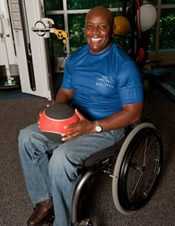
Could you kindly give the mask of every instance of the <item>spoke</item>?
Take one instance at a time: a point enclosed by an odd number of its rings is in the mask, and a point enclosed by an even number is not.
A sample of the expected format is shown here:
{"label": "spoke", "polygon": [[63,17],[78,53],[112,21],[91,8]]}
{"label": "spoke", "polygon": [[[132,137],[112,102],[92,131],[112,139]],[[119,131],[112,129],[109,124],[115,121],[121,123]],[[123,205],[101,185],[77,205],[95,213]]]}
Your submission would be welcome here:
{"label": "spoke", "polygon": [[143,168],[147,167],[146,166],[146,158],[147,160],[146,155],[148,149],[148,145],[149,147],[151,142],[148,142],[149,138],[147,138],[145,142],[144,156],[143,159]]}
{"label": "spoke", "polygon": [[135,193],[140,182],[143,177],[143,173],[141,169],[140,171],[139,169],[140,175],[136,184],[135,185],[135,186],[131,194],[133,196]]}

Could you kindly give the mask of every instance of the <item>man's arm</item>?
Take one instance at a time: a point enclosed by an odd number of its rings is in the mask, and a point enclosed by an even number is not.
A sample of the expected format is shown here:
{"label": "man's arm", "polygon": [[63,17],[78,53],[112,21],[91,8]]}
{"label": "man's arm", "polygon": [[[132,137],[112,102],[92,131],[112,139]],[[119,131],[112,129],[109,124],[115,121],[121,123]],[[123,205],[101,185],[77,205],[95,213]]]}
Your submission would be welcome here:
{"label": "man's arm", "polygon": [[57,93],[56,97],[55,102],[60,103],[69,103],[73,96],[73,90],[69,89],[60,88]]}
{"label": "man's arm", "polygon": [[98,120],[97,123],[103,127],[104,131],[110,130],[112,129],[116,129],[125,127],[133,123],[138,121],[140,118],[143,107],[143,104],[141,103],[137,103],[135,104],[131,104],[125,105],[121,111],[110,116],[102,120]]}
{"label": "man's arm", "polygon": [[122,128],[127,126],[133,123],[138,121],[140,118],[143,107],[143,103],[138,103],[136,104],[129,104],[124,106],[122,111],[119,112],[112,115],[101,120],[95,121],[90,121],[82,116],[79,112],[77,112],[78,116],[79,116],[80,120],[79,122],[73,125],[67,126],[67,130],[62,139],[65,141],[84,134],[95,132],[95,128],[97,124],[101,125],[102,126],[104,131],[108,131],[110,130]]}

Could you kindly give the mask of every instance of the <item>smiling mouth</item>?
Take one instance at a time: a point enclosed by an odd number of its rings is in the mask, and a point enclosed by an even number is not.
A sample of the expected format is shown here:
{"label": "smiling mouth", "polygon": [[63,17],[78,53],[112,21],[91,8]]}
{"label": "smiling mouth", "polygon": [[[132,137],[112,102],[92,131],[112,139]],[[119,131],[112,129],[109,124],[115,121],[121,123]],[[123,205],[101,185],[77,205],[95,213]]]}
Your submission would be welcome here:
{"label": "smiling mouth", "polygon": [[97,42],[101,41],[101,38],[91,38],[92,43],[93,42]]}

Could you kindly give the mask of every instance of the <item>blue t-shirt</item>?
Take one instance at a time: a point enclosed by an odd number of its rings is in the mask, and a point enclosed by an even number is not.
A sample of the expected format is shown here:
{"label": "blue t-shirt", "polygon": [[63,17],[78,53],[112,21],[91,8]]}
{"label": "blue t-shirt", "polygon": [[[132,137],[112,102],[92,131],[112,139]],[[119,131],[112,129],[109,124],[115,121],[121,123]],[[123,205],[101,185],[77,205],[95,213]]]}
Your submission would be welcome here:
{"label": "blue t-shirt", "polygon": [[123,106],[128,104],[139,103],[143,101],[143,93],[142,84],[139,73],[134,62],[130,58],[122,49],[118,47],[113,43],[111,46],[96,54],[90,52],[88,45],[83,46],[70,56],[65,63],[64,74],[63,82],[62,87],[66,89],[72,89],[75,91],[73,99],[73,105],[77,107],[88,118],[93,120],[102,119],[113,114],[113,113],[121,111]]}

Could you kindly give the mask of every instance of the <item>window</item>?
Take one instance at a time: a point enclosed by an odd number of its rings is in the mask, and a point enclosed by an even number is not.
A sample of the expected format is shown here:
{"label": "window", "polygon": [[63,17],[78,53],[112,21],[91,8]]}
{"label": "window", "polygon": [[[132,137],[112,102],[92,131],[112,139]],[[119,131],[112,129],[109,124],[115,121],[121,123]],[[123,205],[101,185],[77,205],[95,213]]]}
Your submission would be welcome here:
{"label": "window", "polygon": [[151,28],[150,34],[151,32],[149,43],[149,51],[150,49],[149,55],[150,59],[154,60],[160,64],[166,64],[164,65],[174,64],[175,60],[175,0],[157,0],[155,4],[157,8],[157,20],[156,24],[152,30]]}
{"label": "window", "polygon": [[160,24],[159,47],[161,49],[175,49],[175,8],[173,9],[164,9],[161,11],[160,20]]}
{"label": "window", "polygon": [[[88,11],[91,8],[97,5],[103,5],[107,7],[110,7],[113,12],[119,12],[121,9],[121,3],[123,3],[119,0],[95,0],[91,1],[77,0],[45,0],[45,8],[46,16],[53,19],[55,23],[60,29],[65,29],[63,30],[69,31],[69,39],[67,47],[68,53],[72,52],[78,48],[80,46],[85,43],[84,30],[84,23],[85,15]],[[57,40],[53,37],[51,41],[53,50],[52,49],[52,54],[56,57],[62,56],[64,54],[62,42],[58,44],[58,40]],[[62,49],[60,48],[61,46],[62,44]]]}
{"label": "window", "polygon": [[151,39],[155,41],[153,50],[157,51],[155,52],[168,51],[175,51],[175,0],[158,0],[157,3],[157,9],[158,15],[156,27],[155,31],[153,32],[156,32],[151,34],[155,36],[154,38]]}
{"label": "window", "polygon": [[[77,0],[45,0],[45,8],[46,16],[54,19],[55,23],[59,28],[64,30],[69,31],[69,40],[67,46],[68,54],[76,49],[80,46],[85,43],[84,32],[83,30],[84,26],[84,18],[89,9],[97,5],[103,5],[110,8],[114,13],[114,15],[118,14],[121,10],[122,5],[124,1],[122,0],[95,0],[91,1]],[[149,51],[159,53],[163,51],[170,51],[175,53],[175,0],[152,0],[157,9],[157,21],[154,27],[149,30],[149,45],[148,47]],[[54,36],[49,41],[52,47],[52,53],[55,57],[59,57],[64,55],[64,51],[62,42],[58,41]],[[119,43],[124,40],[119,40],[118,39]],[[127,42],[124,43],[127,44]]]}

